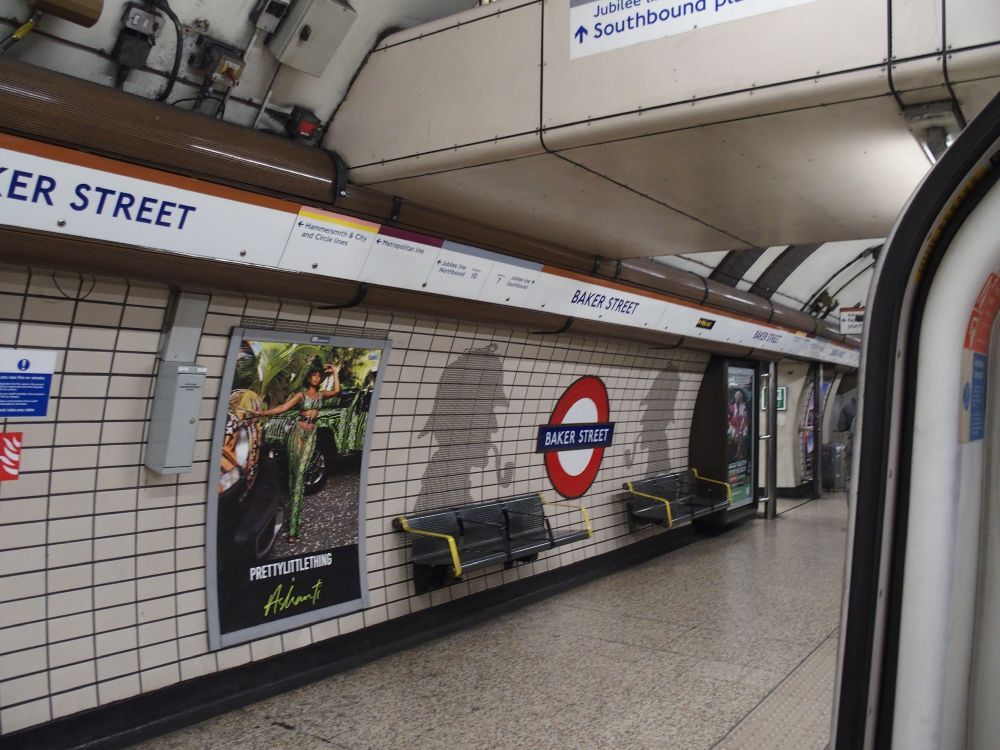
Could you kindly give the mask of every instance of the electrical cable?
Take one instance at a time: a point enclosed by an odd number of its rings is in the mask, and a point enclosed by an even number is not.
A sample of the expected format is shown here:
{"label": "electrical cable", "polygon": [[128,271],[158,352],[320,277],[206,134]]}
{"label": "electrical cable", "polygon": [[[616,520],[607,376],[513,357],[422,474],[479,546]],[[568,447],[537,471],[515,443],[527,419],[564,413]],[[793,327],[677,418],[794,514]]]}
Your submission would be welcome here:
{"label": "electrical cable", "polygon": [[36,11],[28,20],[0,42],[0,56],[8,50],[33,31],[44,14],[40,11]]}
{"label": "electrical cable", "polygon": [[179,18],[170,6],[168,0],[145,0],[169,18],[174,26],[176,38],[176,44],[173,65],[165,88],[157,97],[158,101],[165,102],[170,95],[178,79],[183,52],[183,33]]}
{"label": "electrical cable", "polygon": [[169,104],[173,106],[188,102],[192,102],[196,101],[200,103],[205,100],[209,99],[220,102],[224,102],[221,97],[210,95],[198,95],[200,96],[189,97],[176,100]]}
{"label": "electrical cable", "polygon": [[868,255],[876,259],[882,246],[882,242],[861,251],[854,258],[843,265],[832,274],[824,283],[819,286],[817,291],[810,296],[807,302],[802,305],[801,311],[806,312],[836,278],[850,267]]}
{"label": "electrical cable", "polygon": [[374,43],[365,56],[361,63],[354,72],[348,83],[343,96],[334,108],[329,117],[322,127],[322,133],[324,136],[332,125],[335,118],[354,86],[361,72],[366,66],[370,57],[374,54],[381,43],[389,36],[402,30],[402,28],[394,26],[383,30],[378,34]]}
{"label": "electrical cable", "polygon": [[282,67],[280,61],[276,67],[263,99],[262,99],[255,118],[251,126],[252,129],[257,129],[266,108],[270,101],[272,94],[274,85]]}

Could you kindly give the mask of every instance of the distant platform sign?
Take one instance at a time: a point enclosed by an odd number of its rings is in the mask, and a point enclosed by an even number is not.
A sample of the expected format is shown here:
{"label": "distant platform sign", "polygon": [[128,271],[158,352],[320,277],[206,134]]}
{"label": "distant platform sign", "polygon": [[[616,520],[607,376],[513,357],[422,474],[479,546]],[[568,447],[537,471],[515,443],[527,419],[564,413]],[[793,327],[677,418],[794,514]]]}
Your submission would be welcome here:
{"label": "distant platform sign", "polygon": [[865,311],[865,307],[842,307],[840,310],[840,333],[847,335],[861,335],[863,331]]}
{"label": "distant platform sign", "polygon": [[48,404],[56,358],[56,352],[49,350],[17,349],[0,349],[0,418],[37,418],[47,416]]}
{"label": "distant platform sign", "polygon": [[679,0],[570,0],[570,58],[575,59],[691,31],[698,28],[734,21],[815,1],[811,0],[690,0],[686,2]]}

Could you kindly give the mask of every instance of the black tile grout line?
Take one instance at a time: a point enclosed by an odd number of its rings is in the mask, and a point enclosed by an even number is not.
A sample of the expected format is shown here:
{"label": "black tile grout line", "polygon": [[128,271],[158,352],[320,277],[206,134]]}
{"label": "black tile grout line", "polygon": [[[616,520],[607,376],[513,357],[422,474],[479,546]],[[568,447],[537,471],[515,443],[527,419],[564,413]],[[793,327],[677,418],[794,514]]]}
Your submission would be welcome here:
{"label": "black tile grout line", "polygon": [[728,737],[758,708],[773,694],[814,654],[836,633],[839,628],[839,624],[831,630],[827,635],[822,638],[816,646],[812,649],[763,697],[732,726],[727,733],[712,746],[709,750],[714,750]]}
{"label": "black tile grout line", "polygon": [[[51,667],[51,655],[47,647],[45,653],[47,693],[48,697],[47,706],[49,720],[53,715],[53,708],[51,696],[53,689]],[[45,622],[44,627],[46,644],[50,639],[49,621],[50,607],[50,599],[48,595],[48,575],[43,582]],[[63,363],[68,355],[68,345],[72,335],[72,321],[78,308],[79,299],[74,299],[72,306],[72,312],[69,323],[63,325],[67,328],[66,346],[61,348]],[[54,424],[58,424],[61,401],[60,397],[65,385],[65,379],[60,376],[57,391],[53,400],[50,395],[50,401],[54,401]],[[47,496],[45,502],[45,517],[49,517],[51,513],[51,495],[53,478],[50,473],[47,478]],[[46,521],[43,538],[46,547],[49,539],[49,526]],[[29,267],[27,290],[30,289],[34,272]],[[19,322],[19,329],[17,341],[20,341],[21,327],[23,323]],[[119,311],[118,321],[120,324],[122,312]],[[24,307],[20,315],[24,315]],[[27,295],[24,303],[27,305]]]}
{"label": "black tile grout line", "polygon": [[[166,310],[166,305],[150,304],[139,303],[130,301],[126,298],[121,301],[95,300],[84,299],[78,300],[70,300],[64,296],[52,294],[44,294],[37,292],[31,292],[30,287],[26,287],[24,293],[4,292],[0,292],[0,297],[2,295],[35,299],[44,300],[67,301],[76,301],[85,302],[89,304],[102,305],[125,307],[129,306],[149,309],[162,310]],[[36,272],[27,267],[31,276]],[[127,279],[115,279],[119,282],[127,282]]]}
{"label": "black tile grout line", "polygon": [[[96,605],[97,587],[93,585],[93,577],[95,573],[95,563],[91,563],[91,605],[93,621],[92,652],[96,655],[98,651],[97,633],[98,629],[97,619],[98,615],[98,609]],[[102,411],[99,438],[99,444],[106,425],[105,419],[108,415],[110,392],[112,380],[110,377],[106,384],[106,400]],[[96,556],[96,550],[97,540],[96,535],[97,515],[93,513],[92,518],[93,539],[92,546],[92,555]],[[112,357],[112,373],[117,359],[117,351],[121,335],[121,328],[115,332],[114,347],[115,353]],[[131,292],[131,282],[125,279],[126,300]],[[95,683],[98,677],[96,657],[93,661],[93,674]],[[146,427],[144,424],[140,436],[143,443],[146,435]],[[152,389],[152,377],[147,388],[147,399]],[[136,603],[135,618],[138,622],[139,609]],[[119,320],[119,325],[124,321],[124,309],[123,307],[122,316]],[[138,490],[135,494],[136,504],[138,501]],[[99,480],[95,474],[95,486]],[[163,322],[159,327],[162,333]],[[164,320],[167,315],[164,308]],[[134,589],[137,595],[138,588]],[[95,495],[95,508],[97,499]],[[135,543],[138,544],[138,536]],[[138,651],[136,657],[138,663]],[[174,495],[176,500],[176,489]],[[95,687],[95,696],[97,692]]]}
{"label": "black tile grout line", "polygon": [[[88,513],[75,516],[55,516],[42,519],[27,521],[18,521],[1,524],[4,529],[43,523],[49,526],[61,521],[79,521],[83,519],[107,518],[124,515],[138,519],[139,514],[146,512],[153,512],[175,508],[185,508],[200,507],[205,505],[204,501],[178,506],[167,506],[146,508],[138,510],[124,510]],[[200,527],[205,526],[205,520],[179,525],[175,521],[174,525],[117,533],[97,535],[96,531],[92,532],[90,536],[73,539],[66,539],[51,543],[47,542],[40,544],[30,544],[18,547],[6,547],[3,551],[11,551],[29,549],[39,547],[52,547],[62,544],[76,543],[96,539],[107,539],[128,536],[132,537],[142,534]],[[34,496],[29,498],[16,498],[23,500],[41,500],[44,496]],[[3,502],[12,502],[16,499],[0,500],[0,508]],[[90,494],[88,493],[68,493],[72,494]],[[0,578],[5,577],[0,573]]]}
{"label": "black tile grout line", "polygon": [[[48,671],[90,663],[95,663],[103,659],[127,654],[137,649],[141,650],[178,642],[190,638],[205,638],[205,651],[183,658],[193,658],[209,654],[206,629],[184,635],[176,635],[162,640],[139,644],[137,632],[137,647],[129,647],[116,651],[98,653],[95,642],[94,656],[70,662],[66,662],[58,666],[20,674],[14,677],[0,681],[0,687],[5,683],[44,673]],[[112,635],[121,631],[138,630],[147,625],[158,625],[177,621],[182,617],[193,614],[205,615],[207,610],[198,610],[187,613],[160,618],[141,623],[79,636],[58,641],[51,644],[44,644],[9,652],[5,656],[57,645],[92,637],[96,642],[96,637]],[[35,698],[15,703],[4,703],[4,709],[39,699]],[[175,663],[181,661],[180,657],[176,662],[164,662]],[[139,669],[136,673],[147,670]]]}
{"label": "black tile grout line", "polygon": [[[52,591],[51,595],[63,594],[121,584],[148,580],[178,573],[188,573],[205,570],[205,566],[199,566],[173,571],[141,575],[135,575],[125,578]],[[6,575],[2,578],[11,578],[23,575],[28,575],[58,571],[64,568],[92,567],[108,561],[102,561],[85,562],[73,565],[24,572],[12,575]],[[135,599],[125,603],[133,601],[150,601],[168,596],[178,596],[182,594],[205,589],[203,585],[194,589],[183,590],[155,596]],[[75,616],[81,613],[70,613],[70,614],[44,618],[34,621],[41,621],[41,619],[54,620],[69,616]],[[20,599],[11,599],[0,602],[2,604],[16,603]],[[110,608],[108,606],[102,607],[92,606],[93,611]],[[166,553],[171,550],[164,550],[157,553],[144,553],[149,555]],[[123,559],[137,559],[132,557],[118,558],[112,562]],[[27,623],[19,623],[10,627],[20,626]],[[195,548],[185,548],[181,550]]]}

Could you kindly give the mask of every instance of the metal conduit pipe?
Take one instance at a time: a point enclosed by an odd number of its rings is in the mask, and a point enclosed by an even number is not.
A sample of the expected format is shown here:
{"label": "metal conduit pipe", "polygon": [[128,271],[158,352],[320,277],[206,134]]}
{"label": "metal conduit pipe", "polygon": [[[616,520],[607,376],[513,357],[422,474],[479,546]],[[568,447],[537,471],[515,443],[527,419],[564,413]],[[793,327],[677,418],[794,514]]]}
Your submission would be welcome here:
{"label": "metal conduit pipe", "polygon": [[0,130],[236,187],[296,200],[336,206],[339,210],[407,228],[656,291],[749,318],[822,335],[841,342],[846,339],[831,325],[768,300],[647,259],[605,260],[544,241],[525,237],[405,201],[394,216],[392,197],[353,186],[345,198],[337,195],[338,174],[331,153],[297,142],[211,118],[8,58],[0,58]]}
{"label": "metal conduit pipe", "polygon": [[79,147],[135,162],[234,186],[326,202],[333,201],[337,175],[329,153],[287,139],[234,125],[5,57],[0,59],[0,129],[57,144]]}
{"label": "metal conduit pipe", "polygon": [[[821,327],[821,322],[812,316],[766,299],[702,277],[696,274],[646,259],[629,259],[621,261],[603,260],[596,265],[595,274],[665,293],[700,305],[704,304],[748,318],[768,322],[810,334],[816,333]],[[843,339],[838,332],[833,338],[839,341]]]}
{"label": "metal conduit pipe", "polygon": [[730,311],[744,317],[766,321],[770,320],[773,312],[770,300],[738,290],[723,283],[706,279],[707,295],[706,304]]}

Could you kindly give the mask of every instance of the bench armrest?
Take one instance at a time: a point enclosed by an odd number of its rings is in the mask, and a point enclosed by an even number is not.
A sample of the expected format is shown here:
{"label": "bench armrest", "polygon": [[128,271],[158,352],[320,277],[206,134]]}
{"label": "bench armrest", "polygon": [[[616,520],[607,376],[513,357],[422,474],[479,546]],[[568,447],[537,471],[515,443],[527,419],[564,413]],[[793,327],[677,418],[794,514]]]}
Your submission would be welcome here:
{"label": "bench armrest", "polygon": [[538,495],[543,504],[550,505],[571,510],[579,510],[589,539],[593,537],[593,531],[591,522],[586,508],[581,505],[577,505],[556,501],[548,501],[540,491]]}
{"label": "bench armrest", "polygon": [[635,489],[633,482],[630,481],[626,483],[628,491],[634,495],[663,503],[665,507],[667,523],[669,528],[673,527],[673,520],[670,502],[667,498],[662,497],[648,493]]}
{"label": "bench armrest", "polygon": [[456,540],[453,536],[441,533],[412,528],[409,523],[408,519],[404,516],[399,516],[394,521],[394,525],[406,532],[446,540],[449,548],[452,560],[455,578],[460,577],[462,572],[461,560],[459,556]]}
{"label": "bench armrest", "polygon": [[730,507],[732,507],[732,488],[730,484],[724,481],[701,476],[696,469],[692,468],[691,470],[693,475],[697,480],[719,485],[725,487],[727,500]]}

